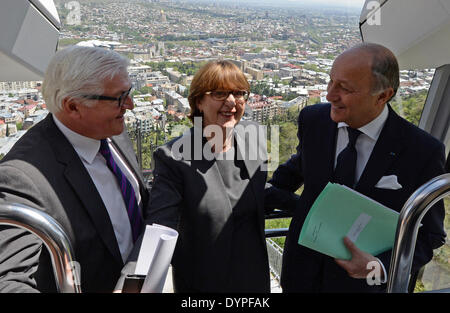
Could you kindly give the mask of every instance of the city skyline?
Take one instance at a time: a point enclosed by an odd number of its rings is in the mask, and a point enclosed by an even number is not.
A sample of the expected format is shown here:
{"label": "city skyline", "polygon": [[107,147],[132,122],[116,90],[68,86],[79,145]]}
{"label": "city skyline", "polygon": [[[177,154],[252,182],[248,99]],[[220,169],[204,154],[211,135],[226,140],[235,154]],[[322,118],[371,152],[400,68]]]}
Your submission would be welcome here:
{"label": "city skyline", "polygon": [[285,1],[296,3],[294,2],[309,4],[313,4],[330,5],[345,6],[358,8],[362,8],[365,2],[365,0],[287,0]]}
{"label": "city skyline", "polygon": [[244,5],[249,4],[255,5],[256,4],[264,6],[267,5],[283,6],[314,7],[321,7],[325,6],[334,7],[358,9],[362,8],[366,0],[187,0],[190,2],[202,2],[217,3],[217,2],[237,5],[238,4]]}
{"label": "city skyline", "polygon": [[[241,68],[251,84],[252,94],[248,102],[247,118],[260,122],[280,116],[291,107],[297,109],[325,99],[329,71],[336,56],[349,47],[360,42],[359,17],[362,8],[354,7],[365,0],[280,0],[275,4],[274,0],[162,0],[158,1],[130,0],[79,0],[81,20],[79,24],[69,22],[70,9],[64,6],[69,0],[59,0],[57,6],[63,26],[59,38],[59,49],[75,44],[97,46],[113,49],[130,59],[132,65],[129,69],[133,85],[136,89],[134,109],[125,115],[127,125],[137,125],[137,121],[144,121],[149,129],[164,119],[170,124],[184,122],[189,111],[187,96],[192,75],[207,61],[219,58],[231,60]],[[39,121],[48,113],[40,91],[40,82],[10,82],[0,83],[0,156],[6,152],[18,138],[14,136],[24,132]],[[432,71],[402,73],[402,90],[398,93],[400,97],[416,94],[428,88],[433,76]],[[317,6],[307,6],[310,2]]]}

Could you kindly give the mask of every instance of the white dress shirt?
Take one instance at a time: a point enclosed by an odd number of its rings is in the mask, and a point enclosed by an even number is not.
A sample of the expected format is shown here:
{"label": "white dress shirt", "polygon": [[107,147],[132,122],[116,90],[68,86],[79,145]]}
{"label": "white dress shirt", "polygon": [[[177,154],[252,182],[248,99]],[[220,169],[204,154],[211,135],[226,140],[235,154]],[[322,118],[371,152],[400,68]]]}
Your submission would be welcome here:
{"label": "white dress shirt", "polygon": [[[69,129],[53,115],[54,120],[57,126],[72,145],[79,156],[83,164],[87,170],[101,197],[109,215],[114,231],[123,261],[125,262],[129,255],[133,247],[132,234],[126,207],[123,199],[117,179],[111,170],[107,167],[105,158],[99,152],[100,144],[100,140],[89,138],[81,135]],[[137,180],[119,156],[113,145],[109,145],[114,159],[119,167],[130,182],[136,194],[136,200],[141,208],[141,197],[139,191],[139,185]]]}
{"label": "white dress shirt", "polygon": [[[363,172],[386,121],[388,116],[388,108],[386,104],[383,110],[373,121],[357,129],[362,132],[358,137],[355,146],[357,153],[357,162],[355,172],[355,182],[358,182]],[[338,133],[337,138],[335,159],[334,168],[336,167],[338,154],[347,146],[349,141],[347,127],[349,126],[344,122],[340,122],[338,125]],[[381,265],[384,275],[384,280],[380,282],[385,283],[387,280],[387,274],[384,265],[381,260],[377,259]]]}
{"label": "white dress shirt", "polygon": [[[357,153],[357,162],[355,172],[355,182],[358,182],[362,174],[371,154],[386,121],[388,116],[388,108],[386,104],[383,110],[373,121],[357,129],[362,132],[357,139],[355,146]],[[340,122],[338,125],[338,130],[334,168],[336,167],[337,162],[337,158],[340,153],[348,144],[348,133],[347,129],[348,125],[344,122]]]}

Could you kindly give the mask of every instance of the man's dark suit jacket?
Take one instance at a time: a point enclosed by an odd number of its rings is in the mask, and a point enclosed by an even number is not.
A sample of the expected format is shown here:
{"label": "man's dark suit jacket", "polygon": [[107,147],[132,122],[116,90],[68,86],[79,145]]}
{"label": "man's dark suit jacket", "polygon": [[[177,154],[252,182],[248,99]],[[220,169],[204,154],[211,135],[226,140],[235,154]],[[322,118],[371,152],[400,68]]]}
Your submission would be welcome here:
{"label": "man's dark suit jacket", "polygon": [[[296,153],[286,163],[279,166],[270,182],[275,187],[295,192],[303,183],[304,189],[299,201],[297,201],[284,250],[281,283],[284,292],[375,292],[384,290],[387,285],[369,286],[364,279],[353,279],[329,257],[302,246],[297,243],[301,227],[308,212],[317,197],[332,177],[334,164],[337,133],[337,124],[330,119],[330,104],[319,104],[304,108],[300,113],[298,121],[298,133],[299,143]],[[408,198],[415,190],[430,179],[444,173],[445,154],[443,144],[431,136],[400,117],[389,106],[389,115],[355,190],[399,212]],[[439,203],[424,216],[418,235],[413,264],[412,273],[432,259],[432,250],[444,244],[445,233],[443,229],[444,210],[443,203]],[[396,190],[385,189],[374,187],[381,177],[395,174],[403,188]],[[377,256],[389,271],[391,250]]]}
{"label": "man's dark suit jacket", "polygon": [[[67,232],[73,246],[76,260],[81,265],[81,287],[83,292],[111,292],[119,278],[123,263],[112,225],[108,213],[96,188],[81,160],[72,146],[53,121],[50,113],[45,119],[30,129],[15,145],[2,161],[0,167],[0,201],[5,201],[21,203],[43,210],[57,220]],[[48,252],[37,237],[17,228],[3,227],[0,233],[0,292],[33,292],[37,290],[44,292],[55,292],[55,282]],[[142,178],[130,140],[125,133],[112,138],[113,142],[133,170],[143,186]],[[147,203],[148,192],[142,187],[143,204]]]}
{"label": "man's dark suit jacket", "polygon": [[[232,239],[234,223],[231,215],[232,209],[219,169],[214,159],[196,158],[194,150],[194,133],[200,138],[200,150],[203,146],[201,129],[192,128],[190,132],[158,148],[154,154],[155,164],[154,177],[147,223],[158,223],[177,229],[179,233],[177,244],[172,261],[175,290],[184,292],[183,287],[189,290],[199,292],[231,292],[239,290],[239,286],[230,286],[228,282],[230,278],[229,267],[233,253]],[[253,271],[259,273],[252,281],[259,284],[253,288],[262,292],[269,292],[270,288],[269,268],[264,233],[264,213],[263,194],[267,173],[261,168],[267,160],[266,145],[256,140],[247,140],[245,135],[238,126],[252,126],[256,131],[256,124],[241,121],[236,128],[236,136],[243,140],[238,142],[237,149],[239,156],[244,150],[244,145],[238,144],[244,142],[249,149],[244,161],[250,180],[245,192],[250,194],[258,209],[257,216],[258,232],[254,244],[248,248],[265,257]],[[188,153],[182,155],[177,152],[182,151]],[[188,151],[188,145],[193,149]]]}

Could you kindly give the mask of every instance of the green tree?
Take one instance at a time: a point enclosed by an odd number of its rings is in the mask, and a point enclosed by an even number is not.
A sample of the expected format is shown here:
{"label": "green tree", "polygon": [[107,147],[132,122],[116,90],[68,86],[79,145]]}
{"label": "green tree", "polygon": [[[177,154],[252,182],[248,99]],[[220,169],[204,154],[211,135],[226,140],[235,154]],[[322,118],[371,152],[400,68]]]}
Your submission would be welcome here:
{"label": "green tree", "polygon": [[289,159],[292,154],[295,154],[298,143],[297,134],[297,125],[292,122],[285,122],[280,125],[280,141],[279,156],[280,164],[284,163]]}
{"label": "green tree", "polygon": [[143,86],[139,91],[143,94],[153,94],[153,88],[151,87]]}
{"label": "green tree", "polygon": [[400,115],[413,124],[418,125],[420,120],[421,115],[426,99],[427,94],[428,90],[424,90],[414,94],[408,95],[402,97],[398,97],[393,101],[391,101],[392,108]]}

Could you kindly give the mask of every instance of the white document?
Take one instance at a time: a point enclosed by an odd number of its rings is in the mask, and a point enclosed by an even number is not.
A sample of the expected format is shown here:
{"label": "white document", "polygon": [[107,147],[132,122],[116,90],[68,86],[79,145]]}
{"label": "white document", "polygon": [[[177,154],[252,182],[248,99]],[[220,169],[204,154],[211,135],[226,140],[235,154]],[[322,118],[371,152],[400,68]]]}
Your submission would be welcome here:
{"label": "white document", "polygon": [[163,289],[169,267],[173,254],[178,236],[178,232],[171,228],[156,224],[151,225],[147,225],[144,235],[136,266],[135,273],[137,275],[146,275],[143,286],[141,290],[142,293],[161,293]]}

